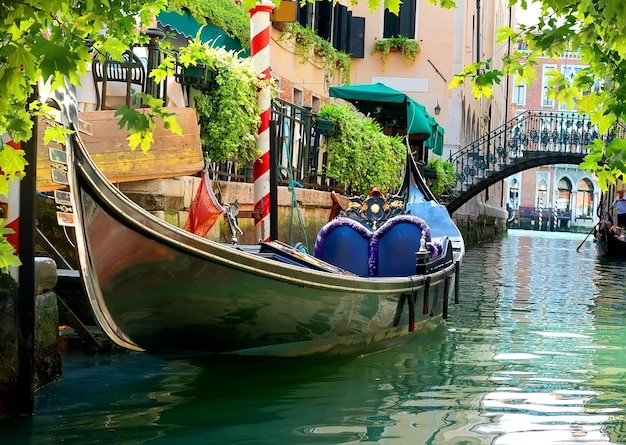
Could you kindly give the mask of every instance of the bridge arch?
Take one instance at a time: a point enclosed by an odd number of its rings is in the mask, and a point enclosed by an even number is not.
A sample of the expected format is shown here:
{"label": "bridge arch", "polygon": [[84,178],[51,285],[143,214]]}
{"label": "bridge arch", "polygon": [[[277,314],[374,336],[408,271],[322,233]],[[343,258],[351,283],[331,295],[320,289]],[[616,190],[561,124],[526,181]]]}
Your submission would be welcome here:
{"label": "bridge arch", "polygon": [[625,138],[624,126],[617,126],[606,134],[599,134],[597,126],[593,125],[588,118],[575,112],[550,112],[529,110],[475,141],[452,155],[449,160],[453,165],[457,179],[457,188],[451,197],[444,202],[450,214],[489,187],[516,173],[536,167],[547,165],[564,164],[579,165],[589,151],[589,147],[593,140],[600,139],[607,143],[616,137]]}
{"label": "bridge arch", "polygon": [[514,174],[533,168],[546,165],[560,164],[579,165],[582,161],[586,153],[566,153],[544,152],[534,152],[535,156],[529,156],[525,158],[521,158],[510,163],[496,172],[493,172],[485,177],[480,179],[472,186],[466,190],[461,192],[457,192],[457,195],[446,203],[446,207],[451,214],[460,208],[463,204],[467,202],[489,187],[501,181]]}

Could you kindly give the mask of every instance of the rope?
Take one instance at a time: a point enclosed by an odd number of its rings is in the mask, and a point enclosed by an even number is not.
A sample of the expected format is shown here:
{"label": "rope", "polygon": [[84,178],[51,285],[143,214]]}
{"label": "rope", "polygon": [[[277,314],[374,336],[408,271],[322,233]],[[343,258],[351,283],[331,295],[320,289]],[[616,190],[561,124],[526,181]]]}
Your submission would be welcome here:
{"label": "rope", "polygon": [[[294,207],[297,214],[299,224],[303,233],[305,254],[309,252],[309,244],[305,226],[300,211],[295,191],[296,187],[303,188],[302,184],[294,180],[293,175],[293,168],[291,160],[290,143],[289,136],[284,136],[283,147],[285,151],[287,163],[287,167],[281,166],[276,167],[285,174],[287,180],[287,184],[291,194],[290,228],[289,229],[289,244],[293,246],[293,227]],[[283,128],[285,135],[290,135],[288,120],[286,118],[283,123]]]}

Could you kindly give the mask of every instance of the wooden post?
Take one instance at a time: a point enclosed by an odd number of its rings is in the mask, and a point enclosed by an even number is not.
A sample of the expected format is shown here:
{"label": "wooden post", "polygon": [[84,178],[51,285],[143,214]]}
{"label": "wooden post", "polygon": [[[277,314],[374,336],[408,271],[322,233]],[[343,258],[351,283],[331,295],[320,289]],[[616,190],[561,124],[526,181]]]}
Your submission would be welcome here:
{"label": "wooden post", "polygon": [[[25,176],[20,183],[19,214],[19,231],[18,235],[20,266],[18,272],[18,355],[19,372],[17,385],[18,389],[18,414],[22,416],[33,414],[34,405],[35,373],[35,348],[34,344],[35,334],[35,263],[34,259],[35,243],[35,230],[36,172],[37,146],[37,119],[33,119],[33,128],[32,137],[24,144],[25,158],[28,163],[25,168]],[[36,87],[32,97],[38,97],[38,91]]]}
{"label": "wooden post", "polygon": [[[258,240],[266,241],[270,240],[270,168],[276,168],[270,165],[270,130],[271,100],[269,84],[258,91],[258,102],[261,118],[256,145],[261,154],[253,164],[253,177],[255,221],[255,233]],[[270,79],[270,14],[274,8],[274,4],[268,0],[261,0],[250,10],[251,22],[251,54],[252,64],[261,79]]]}

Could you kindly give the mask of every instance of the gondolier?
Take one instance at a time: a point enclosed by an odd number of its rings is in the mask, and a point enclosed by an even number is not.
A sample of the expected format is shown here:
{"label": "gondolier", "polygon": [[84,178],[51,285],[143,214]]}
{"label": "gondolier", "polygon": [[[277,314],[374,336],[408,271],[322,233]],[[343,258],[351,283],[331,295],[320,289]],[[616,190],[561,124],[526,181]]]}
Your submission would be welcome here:
{"label": "gondolier", "polygon": [[617,225],[623,228],[626,228],[626,198],[624,198],[624,189],[618,190],[618,195],[612,205],[610,209],[615,208],[617,215]]}

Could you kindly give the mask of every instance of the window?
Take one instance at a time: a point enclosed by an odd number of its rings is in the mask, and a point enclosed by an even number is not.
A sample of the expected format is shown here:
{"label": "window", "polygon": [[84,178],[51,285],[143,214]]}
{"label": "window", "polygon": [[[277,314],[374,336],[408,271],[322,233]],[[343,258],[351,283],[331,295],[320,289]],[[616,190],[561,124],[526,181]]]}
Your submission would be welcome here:
{"label": "window", "polygon": [[311,102],[312,108],[312,112],[317,113],[318,113],[320,108],[321,102],[320,98],[316,96],[312,96],[312,104]]}
{"label": "window", "polygon": [[557,202],[556,207],[559,212],[564,212],[569,211],[570,207],[570,202],[572,186],[571,182],[567,178],[563,178],[558,182],[557,189],[558,187]]}
{"label": "window", "polygon": [[[578,73],[584,66],[577,66],[565,65],[561,67],[562,73],[566,80],[571,84],[572,84],[575,78]],[[567,111],[568,109],[566,103],[559,103],[559,110]],[[576,110],[578,106],[574,106],[572,110]]]}
{"label": "window", "polygon": [[594,193],[593,185],[589,179],[583,179],[577,184],[576,205],[576,217],[583,218],[591,218],[593,214],[593,191]]}
{"label": "window", "polygon": [[514,75],[513,80],[514,87],[513,98],[513,102],[520,106],[525,106],[526,102],[526,83],[524,79]]}
{"label": "window", "polygon": [[298,88],[294,88],[293,91],[293,103],[296,105],[302,106],[303,104],[303,94],[302,90]]}
{"label": "window", "polygon": [[518,180],[514,178],[512,181],[511,186],[509,190],[509,196],[508,203],[511,209],[518,209],[519,207],[519,185]]}
{"label": "window", "polygon": [[547,87],[550,76],[546,75],[547,72],[555,68],[555,65],[544,65],[542,72],[542,92],[541,107],[547,107],[554,108],[554,100],[548,97],[547,92]]}
{"label": "window", "polygon": [[392,13],[387,9],[385,9],[384,16],[383,38],[390,38],[396,36],[404,36],[411,39],[415,39],[416,23],[416,0],[406,0],[401,3],[398,15]]}

